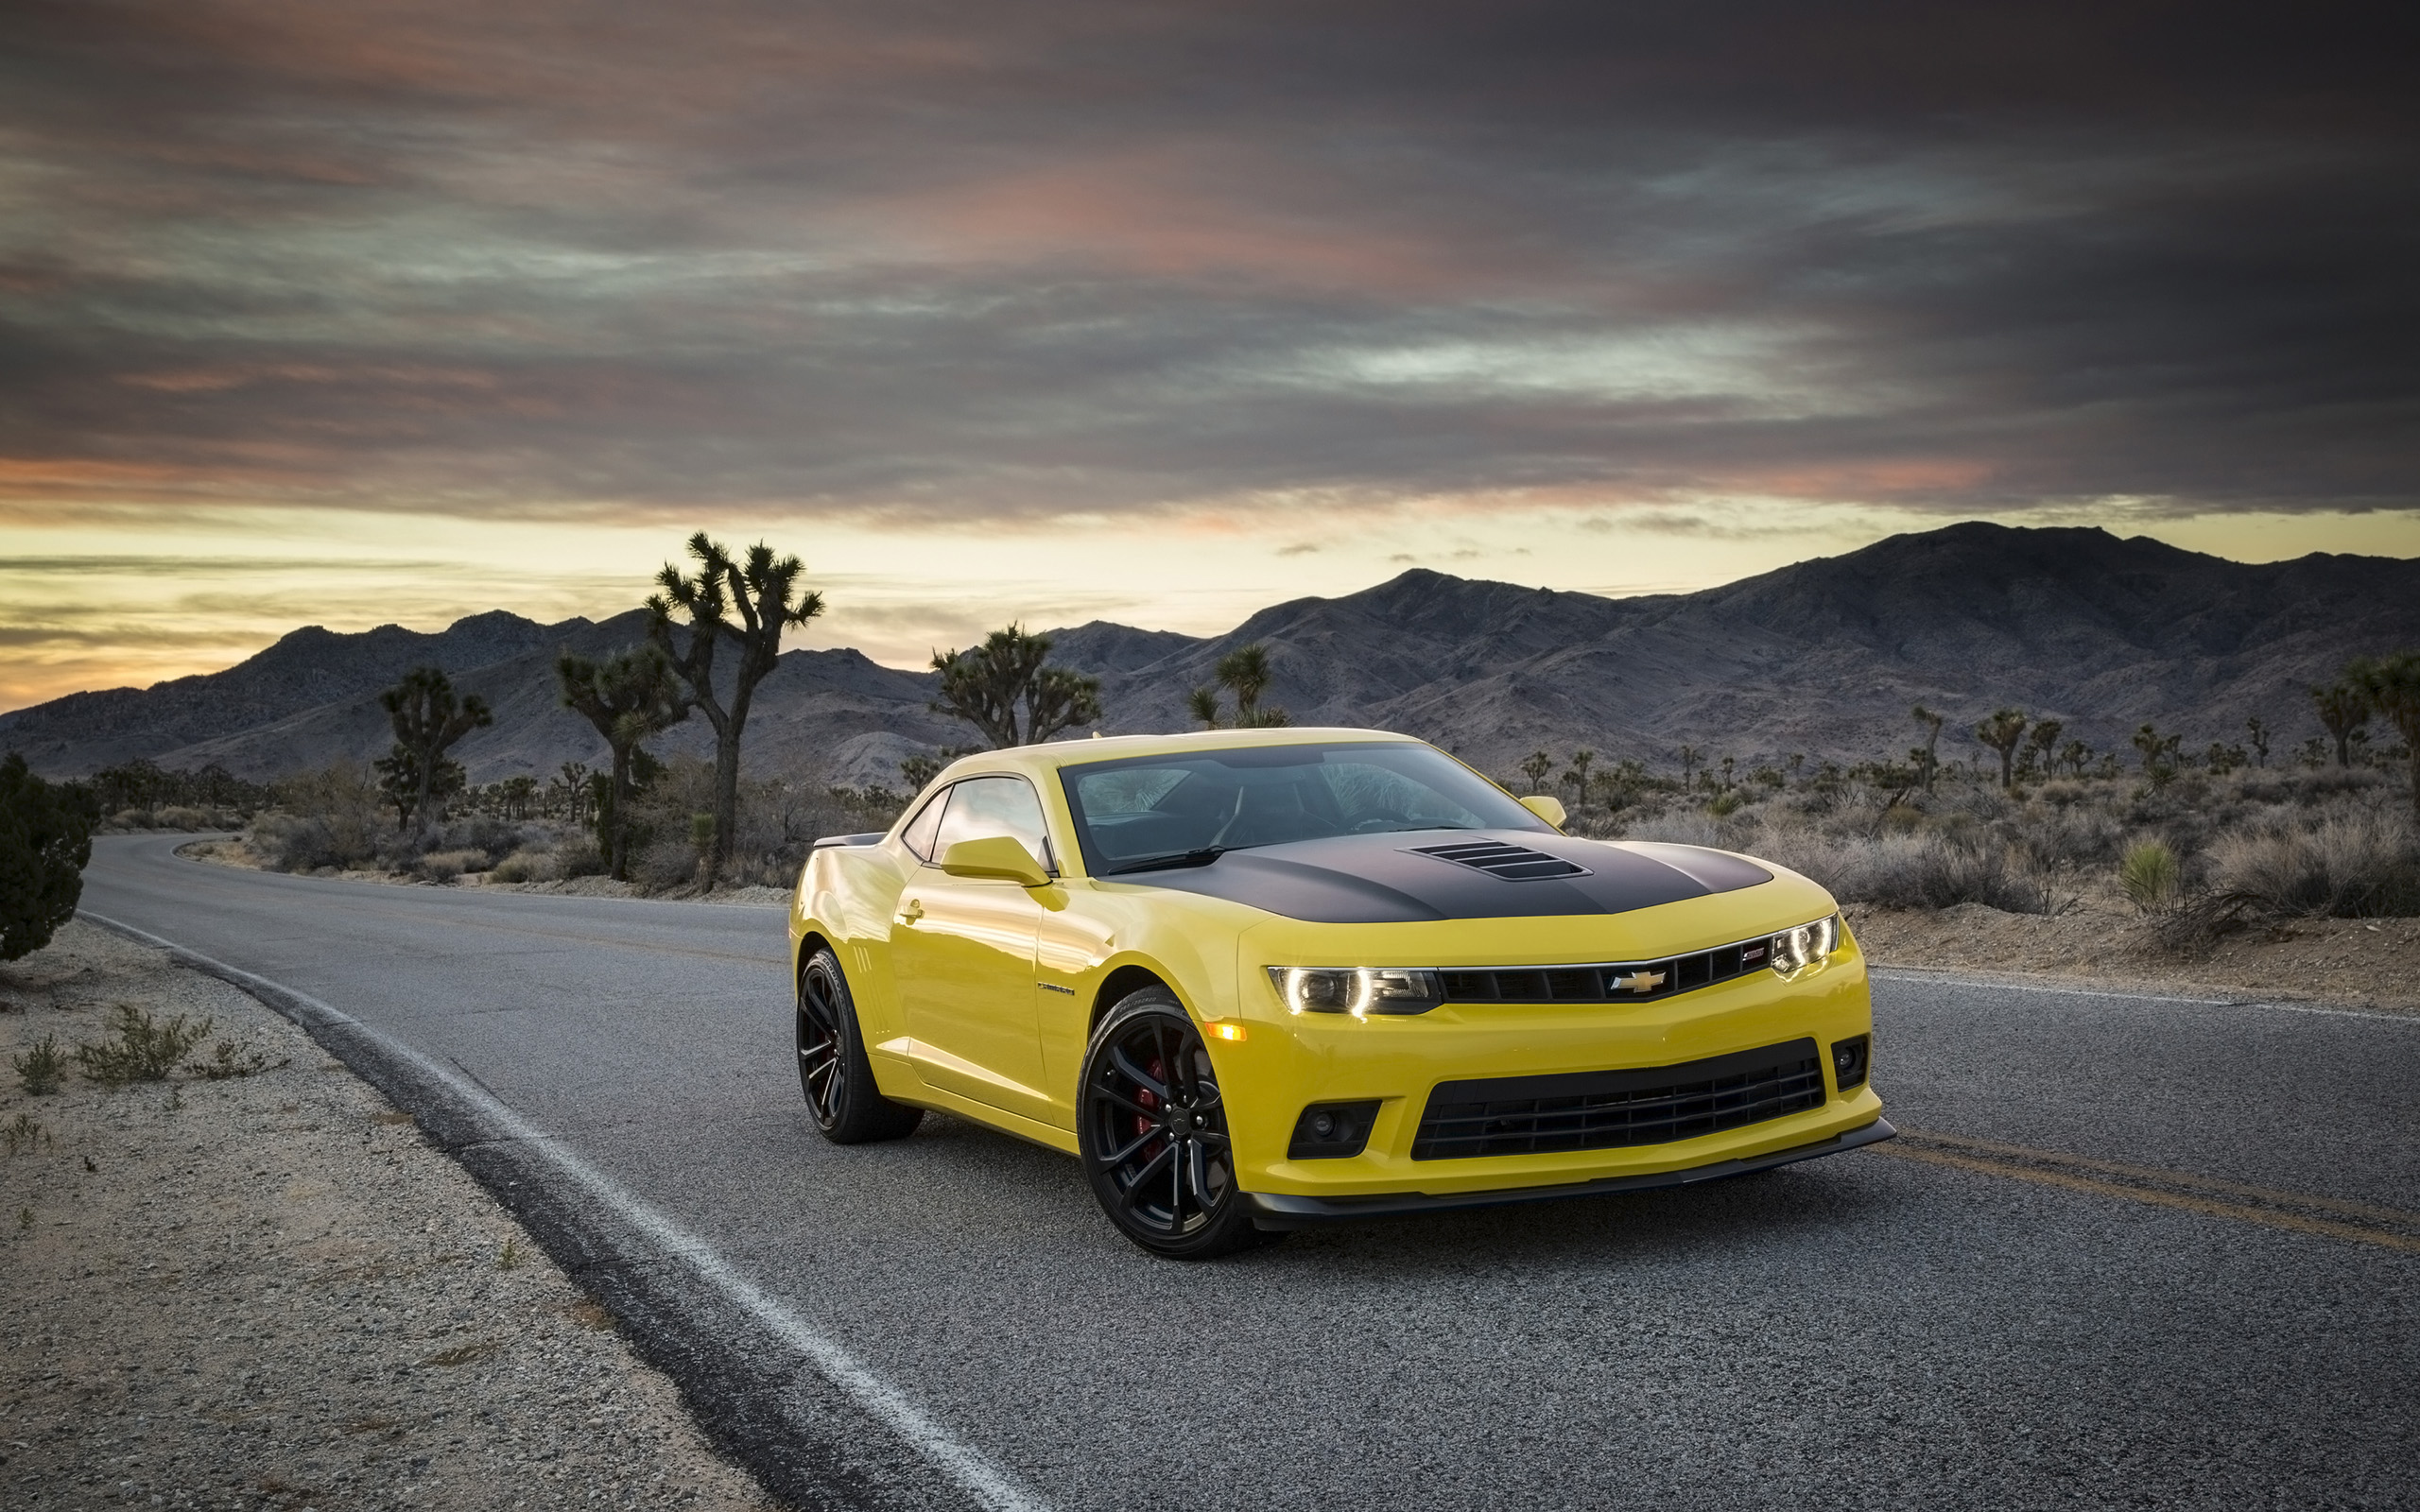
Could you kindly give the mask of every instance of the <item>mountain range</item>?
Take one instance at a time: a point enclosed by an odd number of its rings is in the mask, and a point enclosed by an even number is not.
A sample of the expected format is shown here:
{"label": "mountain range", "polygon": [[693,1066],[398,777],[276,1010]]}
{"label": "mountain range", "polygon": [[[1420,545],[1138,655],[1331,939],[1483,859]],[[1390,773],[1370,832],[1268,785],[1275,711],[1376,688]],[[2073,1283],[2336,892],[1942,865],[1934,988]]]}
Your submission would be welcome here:
{"label": "mountain range", "polygon": [[[1499,774],[1536,747],[1671,765],[1682,743],[1749,763],[1798,753],[1854,761],[1902,752],[1916,736],[1909,708],[1920,702],[1950,715],[1944,754],[1958,753],[1962,730],[2005,704],[2066,720],[2070,734],[2116,749],[2145,721],[2184,733],[2188,747],[2241,738],[2248,715],[2264,718],[2283,747],[2318,731],[2307,691],[2354,656],[2420,646],[2420,560],[2317,554],[2269,564],[2243,564],[2092,528],[2031,529],[1962,523],[1694,593],[1615,599],[1413,571],[1357,593],[1274,605],[1221,636],[1197,637],[1099,622],[1053,632],[1055,661],[1101,679],[1105,733],[1188,729],[1184,699],[1232,648],[1265,644],[1275,673],[1265,700],[1288,709],[1295,724],[1389,728],[1426,737]],[[497,720],[455,748],[475,782],[601,759],[601,741],[557,699],[551,662],[560,647],[596,655],[642,638],[643,610],[544,626],[501,610],[472,616],[432,634],[389,626],[352,635],[302,627],[233,668],[136,688],[77,694],[0,716],[0,741],[47,775],[76,775],[140,756],[175,769],[215,764],[260,779],[342,757],[383,755],[392,738],[375,695],[411,666],[435,664],[493,705]],[[971,728],[932,712],[933,676],[884,666],[846,648],[791,650],[759,687],[747,737],[748,767],[896,786],[901,758],[973,740]],[[663,753],[710,750],[712,734],[700,717],[656,743]]]}

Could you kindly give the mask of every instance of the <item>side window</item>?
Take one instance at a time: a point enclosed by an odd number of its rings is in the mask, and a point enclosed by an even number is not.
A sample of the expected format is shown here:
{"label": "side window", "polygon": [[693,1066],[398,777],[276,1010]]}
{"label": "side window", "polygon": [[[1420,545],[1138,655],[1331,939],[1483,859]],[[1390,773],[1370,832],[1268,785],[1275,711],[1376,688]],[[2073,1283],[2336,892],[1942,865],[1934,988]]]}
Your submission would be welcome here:
{"label": "side window", "polygon": [[950,801],[926,859],[936,861],[959,841],[1005,835],[1020,839],[1048,870],[1057,871],[1055,858],[1049,846],[1042,809],[1032,786],[1016,777],[980,777],[959,782],[949,790]]}
{"label": "side window", "polygon": [[934,837],[953,789],[946,788],[933,797],[902,832],[901,841],[923,861],[930,862],[935,857]]}

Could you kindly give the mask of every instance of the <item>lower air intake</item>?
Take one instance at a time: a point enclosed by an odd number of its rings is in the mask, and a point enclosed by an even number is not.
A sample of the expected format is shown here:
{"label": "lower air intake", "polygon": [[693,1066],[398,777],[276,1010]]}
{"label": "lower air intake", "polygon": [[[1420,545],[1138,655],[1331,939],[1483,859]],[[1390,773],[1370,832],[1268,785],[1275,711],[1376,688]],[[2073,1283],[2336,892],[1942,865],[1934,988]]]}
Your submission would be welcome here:
{"label": "lower air intake", "polygon": [[1660,1144],[1703,1136],[1820,1108],[1825,1101],[1824,1077],[1815,1040],[1806,1040],[1664,1067],[1441,1083],[1431,1092],[1411,1149],[1414,1160],[1460,1159]]}

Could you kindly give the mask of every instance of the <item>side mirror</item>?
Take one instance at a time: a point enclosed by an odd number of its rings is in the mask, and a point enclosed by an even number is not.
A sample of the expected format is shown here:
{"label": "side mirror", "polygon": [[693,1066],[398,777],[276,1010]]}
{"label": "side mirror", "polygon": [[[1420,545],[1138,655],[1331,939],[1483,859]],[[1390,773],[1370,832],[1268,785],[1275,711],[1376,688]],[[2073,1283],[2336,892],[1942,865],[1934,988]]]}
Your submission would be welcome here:
{"label": "side mirror", "polygon": [[1548,795],[1531,795],[1519,798],[1518,801],[1526,808],[1559,830],[1565,823],[1566,812],[1559,799]]}
{"label": "side mirror", "polygon": [[939,865],[946,874],[957,877],[1011,881],[1028,888],[1047,885],[1052,878],[1020,840],[1008,836],[993,836],[955,842],[942,854]]}

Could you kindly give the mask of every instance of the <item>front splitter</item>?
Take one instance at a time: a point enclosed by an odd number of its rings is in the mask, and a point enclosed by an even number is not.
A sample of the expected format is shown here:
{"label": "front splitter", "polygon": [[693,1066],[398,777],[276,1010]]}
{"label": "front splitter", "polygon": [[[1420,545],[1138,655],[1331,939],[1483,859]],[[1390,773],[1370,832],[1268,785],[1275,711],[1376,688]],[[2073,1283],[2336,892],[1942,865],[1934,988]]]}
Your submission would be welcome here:
{"label": "front splitter", "polygon": [[1876,1118],[1873,1123],[1837,1136],[1761,1155],[1666,1172],[1600,1178],[1584,1182],[1443,1194],[1409,1193],[1328,1198],[1290,1194],[1248,1194],[1257,1228],[1273,1231],[1335,1221],[1498,1206],[1670,1188],[1732,1177],[1843,1152],[1894,1137],[1897,1131],[1886,1119]]}

